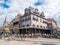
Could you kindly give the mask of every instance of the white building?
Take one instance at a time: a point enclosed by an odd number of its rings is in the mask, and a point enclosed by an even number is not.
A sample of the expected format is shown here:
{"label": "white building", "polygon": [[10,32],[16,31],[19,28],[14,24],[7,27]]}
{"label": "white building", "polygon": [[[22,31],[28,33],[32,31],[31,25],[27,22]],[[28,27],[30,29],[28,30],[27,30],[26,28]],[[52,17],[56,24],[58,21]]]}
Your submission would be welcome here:
{"label": "white building", "polygon": [[[40,14],[38,10],[39,9],[34,9],[33,7],[31,10],[31,7],[29,9],[25,9],[25,13],[24,16],[21,17],[21,18],[20,28],[24,28],[28,27],[26,28],[30,27],[34,27],[38,28],[47,29],[47,23],[43,23],[47,21],[46,20],[44,17],[40,16]],[[29,11],[30,11],[30,12],[29,13]],[[42,12],[42,14],[43,14],[43,13]],[[33,9],[33,11],[32,10]]]}
{"label": "white building", "polygon": [[43,33],[41,34],[47,33],[45,34],[50,33],[50,30],[48,30],[47,19],[45,19],[44,12],[40,13],[39,13],[38,9],[35,9],[31,7],[25,9],[25,14],[21,17],[20,24],[20,33],[23,34],[24,34],[28,33],[26,34],[30,33],[29,34],[35,33],[33,34],[38,33]]}

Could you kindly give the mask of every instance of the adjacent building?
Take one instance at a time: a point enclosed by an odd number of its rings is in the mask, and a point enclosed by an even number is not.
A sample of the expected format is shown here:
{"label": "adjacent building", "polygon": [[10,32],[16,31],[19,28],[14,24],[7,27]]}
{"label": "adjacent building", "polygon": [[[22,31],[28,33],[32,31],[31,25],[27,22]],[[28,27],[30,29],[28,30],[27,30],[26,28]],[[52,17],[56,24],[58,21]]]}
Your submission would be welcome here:
{"label": "adjacent building", "polygon": [[19,14],[14,18],[16,19],[14,19],[10,22],[9,27],[12,31],[14,33],[18,33],[22,36],[31,36],[38,35],[47,34],[45,35],[51,34],[55,34],[57,29],[57,22],[53,19],[49,18],[45,18],[44,13],[45,12],[41,12],[41,14],[37,8],[36,9],[31,7],[28,8],[27,8],[23,11],[25,11],[24,15],[20,14]]}
{"label": "adjacent building", "polygon": [[50,18],[47,19],[48,24],[48,28],[53,31],[52,32],[54,35],[57,31],[57,23],[54,19]]}

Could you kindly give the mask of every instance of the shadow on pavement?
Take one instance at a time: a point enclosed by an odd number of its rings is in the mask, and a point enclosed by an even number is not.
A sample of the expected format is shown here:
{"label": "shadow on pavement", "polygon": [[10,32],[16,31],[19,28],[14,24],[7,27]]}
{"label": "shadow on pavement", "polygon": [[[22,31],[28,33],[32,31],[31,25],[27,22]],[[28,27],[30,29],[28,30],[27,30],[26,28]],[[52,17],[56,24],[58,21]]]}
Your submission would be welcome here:
{"label": "shadow on pavement", "polygon": [[41,44],[44,45],[57,45],[55,44]]}

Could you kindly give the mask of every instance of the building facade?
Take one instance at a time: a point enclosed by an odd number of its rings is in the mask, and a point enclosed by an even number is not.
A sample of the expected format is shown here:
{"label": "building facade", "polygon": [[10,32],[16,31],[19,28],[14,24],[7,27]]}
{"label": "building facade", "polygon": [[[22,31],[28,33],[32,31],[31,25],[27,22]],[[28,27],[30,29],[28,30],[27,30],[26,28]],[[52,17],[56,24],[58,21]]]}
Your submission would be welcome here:
{"label": "building facade", "polygon": [[[24,15],[21,17],[21,19],[20,19],[20,24],[19,25],[20,25],[20,34],[27,34],[28,36],[32,36],[36,34],[53,34],[53,33],[56,33],[56,31],[55,30],[57,29],[57,24],[56,21],[54,19],[46,19],[44,15],[44,12],[39,13],[39,10],[38,9],[35,9],[31,7],[25,9],[25,12]],[[55,32],[54,31],[55,31]]]}

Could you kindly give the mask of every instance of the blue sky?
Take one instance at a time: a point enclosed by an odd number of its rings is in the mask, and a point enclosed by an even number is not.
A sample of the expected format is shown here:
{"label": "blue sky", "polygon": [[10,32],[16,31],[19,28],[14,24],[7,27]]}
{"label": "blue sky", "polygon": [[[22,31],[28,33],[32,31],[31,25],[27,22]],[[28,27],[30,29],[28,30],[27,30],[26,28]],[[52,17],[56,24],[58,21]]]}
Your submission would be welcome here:
{"label": "blue sky", "polygon": [[34,4],[35,6],[39,6],[44,4],[44,0],[37,0]]}
{"label": "blue sky", "polygon": [[13,20],[18,13],[20,13],[24,14],[24,9],[27,7],[31,6],[35,8],[38,8],[39,9],[39,13],[40,12],[44,11],[46,18],[53,18],[57,21],[59,28],[60,26],[60,0],[0,0],[0,26],[2,26],[5,18],[7,14],[7,21],[9,21]]}
{"label": "blue sky", "polygon": [[[0,4],[0,7],[2,7],[2,8],[9,8],[9,5],[6,4],[7,3],[7,1],[9,1],[9,0],[3,0],[4,1],[4,3],[1,2]],[[1,0],[2,1],[2,0]]]}

